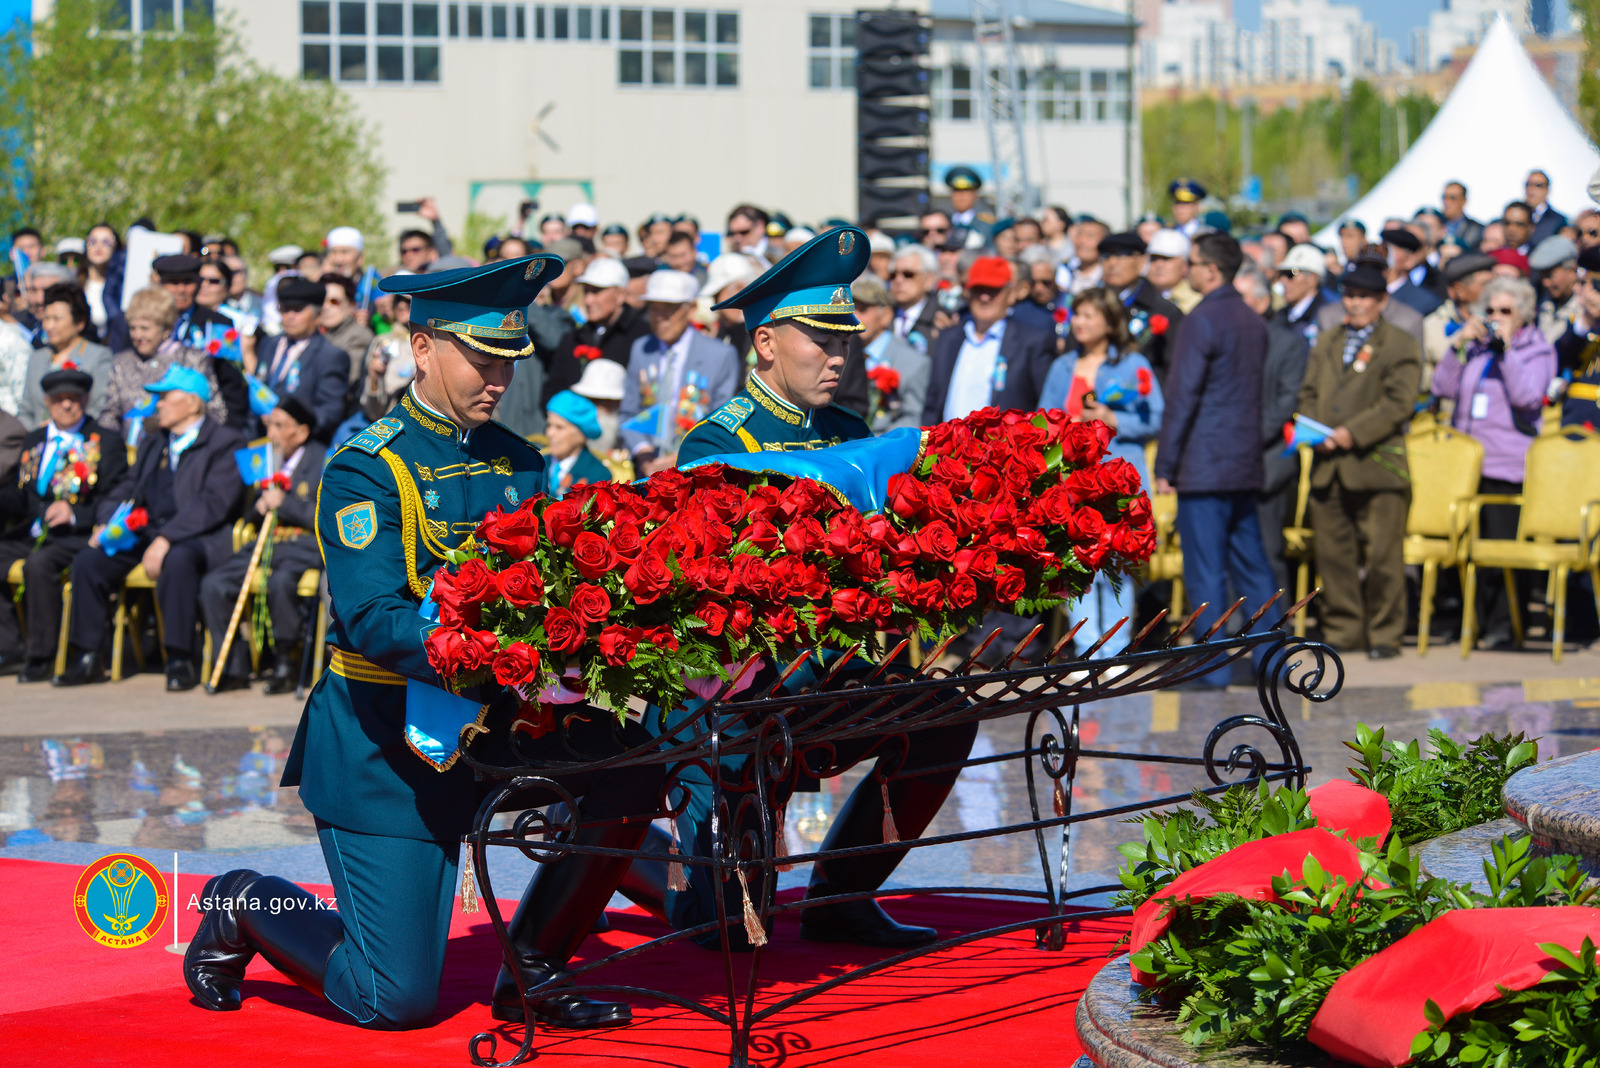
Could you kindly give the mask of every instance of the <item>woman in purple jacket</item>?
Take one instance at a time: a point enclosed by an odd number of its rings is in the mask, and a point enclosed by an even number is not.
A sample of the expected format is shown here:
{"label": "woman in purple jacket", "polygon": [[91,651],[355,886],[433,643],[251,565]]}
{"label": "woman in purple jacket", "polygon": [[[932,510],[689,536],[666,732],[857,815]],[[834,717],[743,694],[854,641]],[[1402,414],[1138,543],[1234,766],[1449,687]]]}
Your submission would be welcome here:
{"label": "woman in purple jacket", "polygon": [[[1469,316],[1436,368],[1431,389],[1436,396],[1453,401],[1452,426],[1478,440],[1484,448],[1483,467],[1478,489],[1479,494],[1521,494],[1526,453],[1537,432],[1546,390],[1557,371],[1557,355],[1536,324],[1536,295],[1532,286],[1522,279],[1495,278],[1483,291],[1486,319]],[[1480,575],[1479,601],[1483,617],[1480,631],[1487,646],[1504,645],[1510,641],[1509,610],[1500,573],[1490,568]],[[1480,536],[1491,539],[1515,538],[1520,510],[1514,506],[1488,506],[1481,510]],[[1529,575],[1517,573],[1519,604],[1525,604]]]}

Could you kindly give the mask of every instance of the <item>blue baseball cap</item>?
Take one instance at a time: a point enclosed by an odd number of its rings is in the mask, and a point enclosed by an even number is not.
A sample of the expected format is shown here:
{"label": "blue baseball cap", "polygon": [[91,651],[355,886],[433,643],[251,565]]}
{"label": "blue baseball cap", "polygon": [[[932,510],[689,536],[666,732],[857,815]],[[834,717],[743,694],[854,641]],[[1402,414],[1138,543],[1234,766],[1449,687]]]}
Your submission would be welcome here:
{"label": "blue baseball cap", "polygon": [[161,379],[144,387],[148,392],[161,393],[175,390],[188,392],[197,396],[204,402],[208,402],[212,396],[212,389],[210,383],[204,374],[192,368],[174,363],[169,366]]}
{"label": "blue baseball cap", "polygon": [[800,246],[731,298],[714,306],[712,310],[742,308],[748,329],[786,319],[829,330],[857,332],[863,328],[856,317],[851,285],[867,268],[871,254],[866,232],[850,225],[822,233]]}
{"label": "blue baseball cap", "polygon": [[570,390],[565,390],[553,396],[547,407],[547,414],[559,416],[572,424],[585,434],[587,439],[596,439],[603,433],[598,419],[596,405],[588,398],[581,396]]}
{"label": "blue baseball cap", "polygon": [[532,354],[533,345],[527,333],[526,310],[546,283],[561,275],[565,262],[555,254],[543,253],[474,267],[383,278],[378,285],[383,292],[411,295],[410,322],[450,333],[466,345],[485,353],[507,359],[520,359]]}

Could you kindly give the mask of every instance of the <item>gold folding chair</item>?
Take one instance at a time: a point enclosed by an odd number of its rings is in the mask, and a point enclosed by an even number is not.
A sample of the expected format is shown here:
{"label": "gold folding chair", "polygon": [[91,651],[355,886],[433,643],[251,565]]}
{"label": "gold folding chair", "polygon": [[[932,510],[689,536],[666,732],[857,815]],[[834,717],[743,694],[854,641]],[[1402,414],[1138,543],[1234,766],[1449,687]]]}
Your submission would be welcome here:
{"label": "gold folding chair", "polygon": [[[1314,564],[1314,531],[1305,523],[1311,487],[1313,456],[1310,446],[1297,446],[1297,455],[1300,465],[1293,522],[1283,530],[1285,559],[1295,564],[1295,604],[1303,599],[1310,590]],[[1293,628],[1297,637],[1305,637],[1309,612],[1303,609],[1294,617]]]}
{"label": "gold folding chair", "polygon": [[1469,501],[1477,488],[1482,468],[1483,447],[1476,439],[1445,426],[1437,425],[1408,435],[1405,446],[1412,480],[1403,553],[1405,564],[1422,566],[1418,629],[1418,656],[1426,655],[1439,568],[1456,567],[1464,590],[1467,584],[1465,542]]}
{"label": "gold folding chair", "polygon": [[[1503,570],[1514,638],[1519,648],[1523,641],[1523,626],[1513,579],[1513,570],[1539,570],[1551,573],[1553,591],[1552,658],[1558,664],[1562,658],[1568,576],[1575,570],[1587,571],[1595,583],[1595,598],[1600,611],[1600,433],[1572,427],[1534,439],[1527,454],[1522,495],[1478,495],[1471,499],[1467,515],[1468,537],[1461,650],[1468,657],[1476,639],[1475,582],[1477,566],[1496,567]],[[1478,535],[1478,520],[1482,506],[1493,504],[1513,504],[1521,506],[1517,535],[1514,539],[1485,539]]]}

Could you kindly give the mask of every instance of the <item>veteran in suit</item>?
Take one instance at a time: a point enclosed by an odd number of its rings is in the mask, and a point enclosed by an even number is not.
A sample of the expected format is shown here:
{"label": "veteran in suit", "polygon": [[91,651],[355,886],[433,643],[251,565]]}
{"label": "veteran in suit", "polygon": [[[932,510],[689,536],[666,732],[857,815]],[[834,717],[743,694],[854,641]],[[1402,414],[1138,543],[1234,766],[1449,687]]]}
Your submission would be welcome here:
{"label": "veteran in suit", "polygon": [[116,490],[128,468],[124,439],[89,420],[86,411],[93,384],[90,374],[67,368],[46,373],[40,383],[50,420],[44,426],[28,432],[21,443],[21,461],[0,489],[0,582],[17,560],[22,560],[27,626],[26,644],[11,604],[0,604],[0,675],[18,673],[23,683],[49,680],[58,644],[62,601],[58,580],[92,535],[98,501]]}
{"label": "veteran in suit", "polygon": [[[317,419],[297,397],[287,396],[264,417],[272,456],[278,461],[275,473],[289,480],[287,488],[270,484],[259,489],[250,518],[260,524],[273,511],[278,515],[271,542],[266,591],[276,662],[264,693],[281,694],[295,689],[305,622],[297,587],[304,572],[324,566],[314,532],[316,500],[326,459],[326,447],[310,438]],[[203,618],[216,650],[220,651],[254,550],[254,543],[243,546],[202,580],[200,594]],[[218,691],[245,688],[249,680],[249,654],[242,634],[231,644],[228,662],[217,687]]]}
{"label": "veteran in suit", "polygon": [[156,599],[162,614],[168,691],[191,690],[199,681],[193,658],[199,587],[203,575],[232,555],[231,526],[241,513],[245,489],[232,453],[246,443],[241,432],[218,424],[205,414],[212,386],[201,372],[173,363],[161,380],[144,387],[158,396],[156,418],[160,433],[145,432],[123,487],[99,503],[97,522],[104,525],[124,498],[148,513],[148,525],[138,532],[138,546],[107,555],[96,536],[74,558],[69,658],[65,675],[53,681],[66,687],[104,680],[99,654],[108,631],[110,603],[131,571],[140,564],[156,584]]}
{"label": "veteran in suit", "polygon": [[850,289],[863,330],[851,339],[851,361],[861,360],[869,386],[869,420],[872,431],[877,434],[902,427],[920,427],[931,371],[931,362],[928,356],[892,331],[895,311],[888,289],[880,280],[869,275],[856,280]]}
{"label": "veteran in suit", "polygon": [[[542,254],[465,268],[383,279],[382,290],[413,295],[409,340],[417,374],[397,406],[335,453],[324,473],[316,507],[316,528],[330,581],[332,664],[309,697],[283,776],[313,814],[339,906],[333,913],[288,880],[241,868],[218,877],[206,886],[207,909],[183,962],[186,984],[204,1008],[238,1010],[244,970],[257,953],[360,1027],[397,1030],[427,1025],[437,1000],[462,842],[480,801],[480,786],[451,743],[420,736],[407,719],[417,709],[455,703],[475,707],[488,733],[478,744],[501,744],[521,704],[517,694],[490,682],[468,701],[445,692],[423,644],[433,626],[423,614],[434,574],[492,510],[511,510],[545,490],[545,466],[535,447],[490,417],[521,360],[533,353],[523,310],[564,265],[558,256]],[[626,871],[626,859],[571,854],[539,867],[509,925],[523,979],[533,985],[559,978]],[[571,839],[578,846],[629,849],[637,847],[661,794],[661,775],[631,769],[557,778],[580,803],[581,824]],[[546,992],[532,1002],[536,1020],[550,1026],[581,1029],[628,1023],[629,1006]],[[499,1020],[525,1021],[519,977],[503,967],[491,1001]],[[575,761],[564,727],[528,744],[527,751],[554,761]],[[603,753],[608,733],[576,742]],[[555,799],[534,789],[526,803],[542,806]],[[595,724],[609,713],[589,709]]]}
{"label": "veteran in suit", "polygon": [[1421,382],[1421,355],[1416,340],[1380,317],[1389,295],[1383,274],[1372,266],[1360,265],[1341,276],[1345,323],[1320,335],[1312,351],[1298,399],[1298,412],[1335,430],[1331,438],[1316,447],[1309,510],[1318,568],[1323,580],[1320,613],[1325,640],[1339,649],[1365,649],[1374,660],[1397,657],[1407,614],[1402,549],[1409,498],[1409,480],[1403,439]]}
{"label": "veteran in suit", "polygon": [[563,390],[552,397],[548,406],[546,435],[550,445],[544,457],[547,471],[547,493],[558,501],[573,485],[613,481],[612,474],[604,462],[589,449],[588,443],[599,438],[603,433],[595,401],[569,390]]}
{"label": "veteran in suit", "polygon": [[327,293],[324,284],[293,276],[284,278],[277,287],[278,308],[283,321],[283,333],[264,342],[258,355],[257,375],[277,397],[295,396],[316,416],[317,424],[312,437],[325,444],[331,441],[334,429],[344,418],[350,368],[349,355],[320,331],[319,321]]}
{"label": "veteran in suit", "polygon": [[1006,409],[1032,410],[1037,407],[1041,390],[1057,354],[1054,336],[1030,329],[1006,317],[1013,291],[1011,265],[997,256],[976,259],[968,273],[966,287],[971,314],[958,325],[942,332],[931,348],[930,382],[922,417],[922,425],[932,425],[991,406]]}
{"label": "veteran in suit", "polygon": [[732,346],[693,330],[690,321],[700,286],[692,274],[659,269],[648,277],[644,297],[652,333],[635,341],[629,358],[620,413],[622,442],[632,457],[637,474],[641,477],[675,466],[678,447],[686,432],[736,393],[739,381],[739,356]]}

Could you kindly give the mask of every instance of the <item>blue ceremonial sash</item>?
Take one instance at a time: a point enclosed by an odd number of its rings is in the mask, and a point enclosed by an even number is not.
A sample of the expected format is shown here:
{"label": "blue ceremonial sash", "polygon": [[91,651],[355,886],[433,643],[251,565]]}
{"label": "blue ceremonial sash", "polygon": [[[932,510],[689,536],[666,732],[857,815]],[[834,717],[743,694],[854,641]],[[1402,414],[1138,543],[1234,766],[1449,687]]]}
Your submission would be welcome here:
{"label": "blue ceremonial sash", "polygon": [[62,458],[73,449],[82,449],[85,441],[80,435],[64,432],[49,437],[39,466],[36,486],[38,495],[42,497],[48,496],[52,478]]}
{"label": "blue ceremonial sash", "polygon": [[719,463],[745,471],[813,479],[840,494],[861,513],[881,511],[886,507],[889,480],[894,474],[910,472],[921,456],[923,448],[922,430],[903,426],[880,436],[860,439],[829,447],[803,451],[713,454],[682,465],[685,470],[707,464]]}
{"label": "blue ceremonial sash", "polygon": [[[408,678],[406,682],[406,712],[405,735],[409,747],[438,771],[445,771],[453,765],[458,755],[460,732],[465,725],[479,723],[486,706],[427,683]],[[424,633],[431,631],[438,620],[438,605],[432,600],[431,593],[419,606],[419,615],[425,620]]]}

